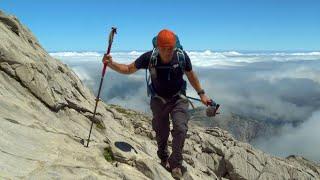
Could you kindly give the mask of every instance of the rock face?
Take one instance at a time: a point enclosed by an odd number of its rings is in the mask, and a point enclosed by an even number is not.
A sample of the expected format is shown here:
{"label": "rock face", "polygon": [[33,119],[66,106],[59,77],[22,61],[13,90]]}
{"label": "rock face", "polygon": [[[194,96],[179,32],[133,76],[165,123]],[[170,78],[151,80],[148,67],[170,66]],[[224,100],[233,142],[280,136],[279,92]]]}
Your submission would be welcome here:
{"label": "rock face", "polygon": [[[151,126],[151,118],[140,113],[100,102],[98,108],[90,146],[86,149],[80,142],[81,138],[87,138],[95,101],[95,97],[82,83],[73,71],[64,64],[48,55],[28,29],[22,25],[15,17],[6,15],[0,11],[0,171],[0,179],[7,179],[148,179],[172,179],[171,175],[159,165],[159,161],[156,157],[156,144]],[[320,166],[301,157],[290,156],[286,159],[277,158],[255,149],[250,145],[236,140],[226,131],[217,128],[205,129],[191,124],[183,154],[185,160],[183,164],[189,169],[184,175],[184,179],[299,179],[320,179]]]}

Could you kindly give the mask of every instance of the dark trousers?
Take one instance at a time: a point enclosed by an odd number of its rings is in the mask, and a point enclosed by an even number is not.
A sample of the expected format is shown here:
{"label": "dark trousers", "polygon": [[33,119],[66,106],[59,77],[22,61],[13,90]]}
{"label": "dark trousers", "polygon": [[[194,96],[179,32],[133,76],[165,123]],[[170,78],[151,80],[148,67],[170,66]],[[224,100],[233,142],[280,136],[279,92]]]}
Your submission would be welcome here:
{"label": "dark trousers", "polygon": [[[165,99],[166,103],[162,102],[159,98],[151,98],[150,106],[153,114],[152,125],[153,129],[156,133],[156,139],[158,147],[157,156],[163,161],[168,160],[171,168],[173,168],[181,166],[183,158],[182,155],[182,151],[188,128],[187,124],[189,119],[188,108],[189,105],[188,100],[179,97],[170,99]],[[169,158],[168,152],[168,148],[167,144],[170,130],[169,114],[172,120],[173,126],[171,133],[173,138],[172,143],[172,153]]]}

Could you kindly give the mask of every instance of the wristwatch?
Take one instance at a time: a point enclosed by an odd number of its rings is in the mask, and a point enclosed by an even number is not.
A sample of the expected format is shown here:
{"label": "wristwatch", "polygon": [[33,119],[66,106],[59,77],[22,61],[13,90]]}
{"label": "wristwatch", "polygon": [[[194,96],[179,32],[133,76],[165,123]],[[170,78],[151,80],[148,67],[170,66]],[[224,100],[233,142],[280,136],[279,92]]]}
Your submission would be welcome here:
{"label": "wristwatch", "polygon": [[201,90],[197,92],[199,96],[203,94],[205,94],[205,92],[202,88]]}

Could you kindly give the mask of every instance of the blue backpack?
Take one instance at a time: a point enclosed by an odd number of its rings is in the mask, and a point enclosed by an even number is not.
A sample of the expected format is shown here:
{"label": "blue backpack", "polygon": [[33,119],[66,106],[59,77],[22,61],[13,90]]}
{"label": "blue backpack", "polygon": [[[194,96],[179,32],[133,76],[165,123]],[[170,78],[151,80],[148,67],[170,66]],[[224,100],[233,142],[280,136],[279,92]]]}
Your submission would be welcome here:
{"label": "blue backpack", "polygon": [[[152,85],[152,79],[156,79],[157,77],[156,69],[158,68],[160,68],[156,66],[158,61],[159,49],[158,51],[157,44],[157,36],[155,36],[152,41],[153,47],[153,48],[151,56],[148,67],[146,70],[146,76],[147,90],[148,96],[153,96],[156,94]],[[176,37],[176,41],[175,52],[177,56],[179,64],[179,66],[181,69],[184,74],[186,63],[185,56],[184,54],[182,45],[180,43],[179,39],[177,35],[175,35]],[[162,68],[172,69],[176,67],[160,67]],[[184,84],[184,87],[181,89],[185,91],[186,87],[186,81]],[[170,74],[168,74],[168,80],[170,80]],[[148,69],[150,73],[148,77],[148,75]]]}

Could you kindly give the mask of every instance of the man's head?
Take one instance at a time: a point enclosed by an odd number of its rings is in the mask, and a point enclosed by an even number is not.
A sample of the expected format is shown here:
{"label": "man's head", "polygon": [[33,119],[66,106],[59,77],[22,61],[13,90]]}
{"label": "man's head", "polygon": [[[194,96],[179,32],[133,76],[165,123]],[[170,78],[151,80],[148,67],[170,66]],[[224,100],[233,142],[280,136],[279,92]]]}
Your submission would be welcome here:
{"label": "man's head", "polygon": [[166,29],[162,29],[158,34],[157,39],[157,45],[161,59],[164,63],[169,63],[171,60],[173,56],[175,47],[176,47],[176,38],[175,34],[171,31]]}

